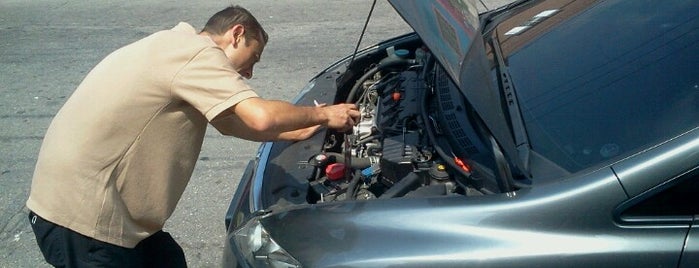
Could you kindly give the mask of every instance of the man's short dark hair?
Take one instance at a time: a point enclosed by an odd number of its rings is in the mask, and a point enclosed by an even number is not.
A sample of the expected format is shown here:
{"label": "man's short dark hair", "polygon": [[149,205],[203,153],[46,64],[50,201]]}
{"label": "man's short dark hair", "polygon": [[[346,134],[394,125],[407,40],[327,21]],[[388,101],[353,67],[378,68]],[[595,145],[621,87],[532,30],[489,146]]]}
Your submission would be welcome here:
{"label": "man's short dark hair", "polygon": [[238,24],[242,25],[245,29],[244,35],[246,39],[253,39],[266,44],[268,40],[268,35],[254,16],[246,9],[237,5],[232,5],[214,14],[208,21],[202,31],[205,32],[217,35],[222,35],[234,26]]}

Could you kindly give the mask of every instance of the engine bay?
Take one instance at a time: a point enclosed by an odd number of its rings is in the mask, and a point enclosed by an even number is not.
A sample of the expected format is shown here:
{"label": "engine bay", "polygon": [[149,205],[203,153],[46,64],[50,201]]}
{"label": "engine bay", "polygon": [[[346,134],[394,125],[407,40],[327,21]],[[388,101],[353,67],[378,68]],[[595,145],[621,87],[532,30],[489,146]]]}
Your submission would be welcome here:
{"label": "engine bay", "polygon": [[361,117],[352,130],[345,133],[328,130],[323,140],[322,151],[307,160],[313,171],[308,180],[306,202],[311,203],[408,197],[459,195],[480,195],[498,192],[498,186],[492,170],[493,162],[487,137],[487,132],[479,121],[478,117],[455,85],[425,47],[420,44],[413,44],[409,46],[391,46],[378,50],[381,56],[351,66],[342,82],[338,82],[338,88],[345,89],[349,93],[341,95],[346,103],[355,103],[360,111]]}

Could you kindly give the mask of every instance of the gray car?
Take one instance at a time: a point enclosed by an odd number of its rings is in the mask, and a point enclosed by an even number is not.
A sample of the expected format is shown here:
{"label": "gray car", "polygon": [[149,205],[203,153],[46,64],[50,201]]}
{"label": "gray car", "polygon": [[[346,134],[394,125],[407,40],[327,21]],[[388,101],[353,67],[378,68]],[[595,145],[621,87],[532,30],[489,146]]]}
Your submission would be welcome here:
{"label": "gray car", "polygon": [[248,166],[226,215],[227,238],[223,265],[236,267],[699,267],[699,218],[699,28],[699,1],[595,0],[555,0],[521,1],[478,15],[476,0],[390,1],[393,6],[416,32],[388,40],[343,59],[313,78],[296,99],[297,104],[349,102],[357,105],[363,117],[347,134],[326,129],[306,141],[264,143]]}

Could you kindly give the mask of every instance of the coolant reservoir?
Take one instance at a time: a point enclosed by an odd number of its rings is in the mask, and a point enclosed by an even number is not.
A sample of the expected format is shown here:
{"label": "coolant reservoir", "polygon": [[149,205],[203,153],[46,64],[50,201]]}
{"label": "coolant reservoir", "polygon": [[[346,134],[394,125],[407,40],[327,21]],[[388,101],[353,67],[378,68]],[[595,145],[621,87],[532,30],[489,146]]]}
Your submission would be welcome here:
{"label": "coolant reservoir", "polygon": [[407,59],[410,53],[410,51],[406,49],[397,49],[396,51],[395,47],[391,46],[391,47],[386,48],[387,57],[381,60],[380,64],[384,62],[395,60],[403,59]]}

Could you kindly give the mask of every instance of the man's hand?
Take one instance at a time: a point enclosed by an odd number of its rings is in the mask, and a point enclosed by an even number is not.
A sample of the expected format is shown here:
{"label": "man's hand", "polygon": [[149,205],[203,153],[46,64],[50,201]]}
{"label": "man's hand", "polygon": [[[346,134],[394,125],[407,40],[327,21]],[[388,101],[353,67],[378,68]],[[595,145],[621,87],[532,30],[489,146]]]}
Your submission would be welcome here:
{"label": "man's hand", "polygon": [[360,113],[357,108],[356,104],[335,104],[337,105],[325,106],[320,106],[320,107],[328,120],[327,125],[329,128],[333,128],[342,131],[346,131],[351,129],[359,119]]}

